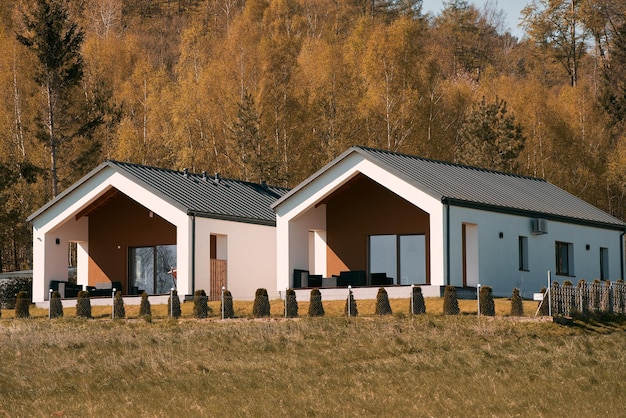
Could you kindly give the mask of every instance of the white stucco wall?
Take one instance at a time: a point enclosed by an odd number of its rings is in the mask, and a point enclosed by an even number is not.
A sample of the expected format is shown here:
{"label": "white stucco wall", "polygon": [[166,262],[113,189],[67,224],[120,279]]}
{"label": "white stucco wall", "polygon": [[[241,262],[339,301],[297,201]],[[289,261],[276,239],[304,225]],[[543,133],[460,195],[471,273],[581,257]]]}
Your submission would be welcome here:
{"label": "white stucco wall", "polygon": [[256,288],[266,288],[270,299],[278,298],[279,294],[276,286],[276,228],[272,226],[259,225],[197,217],[195,236],[196,241],[195,278],[195,290],[204,289],[208,295],[210,286],[210,235],[218,235],[218,259],[227,259],[227,287],[236,300],[254,300]]}
{"label": "white stucco wall", "polygon": [[[483,211],[452,206],[450,210],[450,274],[451,284],[462,286],[462,223],[477,224],[479,246],[478,251],[480,284],[491,286],[495,294],[501,296],[510,296],[514,287],[520,288],[524,297],[532,297],[532,292],[538,292],[547,282],[547,270],[552,271],[552,279],[562,284],[564,280],[569,280],[575,284],[581,279],[589,281],[600,277],[600,247],[609,248],[609,273],[612,281],[621,278],[620,238],[621,232],[617,231],[548,220],[548,234],[535,235],[531,233],[531,217],[519,216]],[[555,241],[572,243],[574,251],[574,277],[555,275],[556,268]],[[519,236],[528,236],[528,271],[519,271]],[[503,238],[498,237],[502,231]],[[590,249],[586,250],[587,243]]]}

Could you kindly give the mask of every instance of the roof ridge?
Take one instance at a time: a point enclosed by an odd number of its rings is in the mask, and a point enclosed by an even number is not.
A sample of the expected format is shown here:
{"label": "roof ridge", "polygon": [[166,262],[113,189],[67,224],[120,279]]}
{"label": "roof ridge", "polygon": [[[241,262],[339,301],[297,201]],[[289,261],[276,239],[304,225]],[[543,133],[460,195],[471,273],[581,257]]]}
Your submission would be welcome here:
{"label": "roof ridge", "polygon": [[[145,168],[165,172],[173,173],[182,175],[186,174],[184,170],[179,170],[167,168],[135,163],[121,161],[110,159],[105,162],[110,163],[119,166],[130,166],[140,168]],[[240,183],[241,184],[247,184],[259,186],[264,186],[270,188],[285,190],[290,190],[289,188],[275,185],[259,183],[251,181],[236,179],[228,177],[221,177],[220,175],[219,179],[222,180]],[[203,173],[187,172],[187,175],[201,178],[203,177]],[[213,179],[216,177],[213,175],[211,176],[207,175],[207,179]]]}
{"label": "roof ridge", "polygon": [[422,157],[414,155],[385,150],[376,148],[357,145],[352,147],[366,151],[370,151],[393,155],[432,163],[448,165],[449,166],[472,170],[518,178],[544,182],[548,181],[543,178],[518,174],[501,171],[474,166],[469,165]]}

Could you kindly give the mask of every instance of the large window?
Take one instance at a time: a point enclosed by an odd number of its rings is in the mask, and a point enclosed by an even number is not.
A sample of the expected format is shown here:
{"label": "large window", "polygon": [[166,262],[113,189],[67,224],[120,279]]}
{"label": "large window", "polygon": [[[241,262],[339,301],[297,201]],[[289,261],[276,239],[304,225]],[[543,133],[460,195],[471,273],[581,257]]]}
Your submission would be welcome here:
{"label": "large window", "polygon": [[393,279],[393,283],[406,285],[413,284],[422,284],[426,283],[426,256],[425,235],[373,235],[369,237],[369,271],[371,274],[384,273],[389,277]]}
{"label": "large window", "polygon": [[574,276],[573,257],[573,243],[558,242],[558,240],[555,244],[556,260],[556,274],[561,275],[570,276]]}
{"label": "large window", "polygon": [[139,247],[129,248],[129,280],[131,288],[136,287],[139,291],[143,290],[149,294],[164,294],[169,292],[171,288],[176,287],[172,269],[176,267],[176,245],[165,245],[161,246]]}
{"label": "large window", "polygon": [[519,236],[518,249],[519,266],[519,270],[524,271],[529,271],[528,252],[528,237],[524,236]]}

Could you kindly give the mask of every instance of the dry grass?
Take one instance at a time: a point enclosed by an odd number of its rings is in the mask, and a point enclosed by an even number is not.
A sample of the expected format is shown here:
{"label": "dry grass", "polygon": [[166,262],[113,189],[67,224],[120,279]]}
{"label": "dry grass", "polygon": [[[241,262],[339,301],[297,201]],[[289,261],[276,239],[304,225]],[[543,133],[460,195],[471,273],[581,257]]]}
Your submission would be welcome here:
{"label": "dry grass", "polygon": [[[374,301],[359,301],[359,318],[343,318],[343,302],[325,302],[326,318],[243,320],[168,320],[164,306],[153,306],[154,318],[152,324],[139,319],[122,320],[66,318],[50,321],[43,317],[26,320],[5,320],[10,313],[3,310],[0,325],[0,416],[288,416],[621,416],[626,399],[625,321],[576,323],[568,327],[545,322],[508,321],[467,315],[441,316],[442,299],[428,299],[426,315],[408,316],[407,300],[392,300],[393,316],[383,317],[372,316]],[[250,315],[252,303],[235,303],[238,317]],[[461,311],[475,314],[476,307],[461,301]],[[281,304],[275,301],[271,311],[277,318],[281,314]],[[191,317],[191,303],[183,304],[183,316]],[[108,317],[108,309],[97,311],[93,315]],[[300,303],[300,313],[306,313],[306,303]],[[131,307],[126,307],[130,317],[137,315]]]}

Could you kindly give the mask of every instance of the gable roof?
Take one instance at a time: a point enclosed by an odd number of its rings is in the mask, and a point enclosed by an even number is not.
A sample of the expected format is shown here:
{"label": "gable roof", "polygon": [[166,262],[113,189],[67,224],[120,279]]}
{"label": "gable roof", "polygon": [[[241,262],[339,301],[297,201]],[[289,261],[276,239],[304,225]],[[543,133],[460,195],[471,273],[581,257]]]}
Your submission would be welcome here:
{"label": "gable roof", "polygon": [[275,214],[270,206],[274,201],[284,195],[288,189],[249,182],[197,174],[115,161],[106,161],[29,217],[28,222],[66,196],[100,171],[109,168],[131,179],[153,193],[177,207],[189,215],[242,222],[267,225],[276,225]]}
{"label": "gable roof", "polygon": [[341,155],[272,205],[274,208],[350,154],[356,153],[406,181],[435,198],[447,204],[500,212],[601,226],[623,230],[626,224],[618,219],[543,179],[516,175],[468,166],[433,160],[366,147],[354,146]]}

